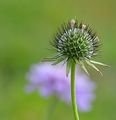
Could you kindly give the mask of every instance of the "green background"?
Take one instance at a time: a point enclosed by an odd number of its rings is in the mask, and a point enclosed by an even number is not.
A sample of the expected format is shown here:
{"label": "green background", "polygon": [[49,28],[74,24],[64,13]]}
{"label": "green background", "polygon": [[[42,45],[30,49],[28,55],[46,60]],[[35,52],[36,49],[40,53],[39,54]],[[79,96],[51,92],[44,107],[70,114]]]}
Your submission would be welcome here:
{"label": "green background", "polygon": [[[75,17],[80,21],[90,24],[95,31],[97,31],[102,43],[102,47],[98,57],[94,58],[97,60],[105,63],[110,65],[110,68],[99,67],[105,76],[102,77],[90,68],[91,79],[95,81],[97,85],[96,95],[96,99],[93,104],[93,108],[91,112],[85,113],[80,113],[80,120],[116,120],[116,71],[116,0],[0,0],[0,120],[46,120],[48,113],[50,105],[54,98],[45,99],[40,96],[36,93],[30,94],[26,94],[24,91],[25,86],[27,83],[25,76],[31,64],[40,62],[39,61],[43,58],[52,54],[47,48],[49,48],[49,42],[59,26],[63,22]],[[62,102],[59,101],[55,111],[48,115],[52,116],[51,120],[73,120],[73,115],[71,107]]]}

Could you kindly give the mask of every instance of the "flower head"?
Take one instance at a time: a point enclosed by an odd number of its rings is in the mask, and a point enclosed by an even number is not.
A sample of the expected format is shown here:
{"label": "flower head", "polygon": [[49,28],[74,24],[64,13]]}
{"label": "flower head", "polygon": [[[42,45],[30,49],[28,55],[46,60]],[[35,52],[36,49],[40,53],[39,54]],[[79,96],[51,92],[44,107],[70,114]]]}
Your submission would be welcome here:
{"label": "flower head", "polygon": [[[98,62],[90,60],[94,57],[93,56],[97,55],[100,43],[98,36],[95,34],[89,26],[82,23],[79,24],[77,20],[72,19],[72,20],[67,23],[66,23],[63,25],[62,25],[61,29],[59,29],[55,36],[54,40],[51,43],[55,51],[55,55],[51,58],[49,59],[55,62],[54,63],[54,64],[61,63],[59,62],[66,61],[67,63],[67,71],[69,72],[72,61],[73,62],[80,64],[85,71],[86,72],[88,73],[86,68],[85,67],[84,62],[85,62],[92,67],[101,73],[99,70],[94,64],[97,64],[106,66],[105,64]],[[48,58],[47,60],[49,60]]]}
{"label": "flower head", "polygon": [[[29,84],[26,88],[27,92],[30,92],[35,90],[39,91],[40,94],[45,97],[54,96],[55,96],[61,100],[65,101],[67,103],[71,103],[71,99],[70,84],[70,73],[68,77],[67,77],[65,73],[65,67],[60,64],[55,66],[51,65],[51,63],[43,63],[41,64],[37,64],[32,66],[27,76],[28,81],[29,79]],[[91,108],[91,103],[95,97],[94,91],[95,87],[94,81],[93,83],[85,74],[81,73],[79,73],[79,68],[77,69],[78,73],[76,73],[76,91],[77,103],[80,111],[89,111]]]}
{"label": "flower head", "polygon": [[57,33],[52,45],[53,45],[56,50],[57,54],[59,54],[59,57],[57,58],[61,57],[65,59],[73,59],[75,61],[79,61],[87,59],[92,59],[90,58],[97,54],[97,52],[99,45],[99,40],[98,35],[97,37],[95,33],[93,33],[93,31],[89,28],[90,27],[86,25],[81,23],[82,24],[78,24],[78,22],[74,20],[71,20],[71,21],[67,23],[68,24],[62,26],[61,30],[57,31],[59,32]]}

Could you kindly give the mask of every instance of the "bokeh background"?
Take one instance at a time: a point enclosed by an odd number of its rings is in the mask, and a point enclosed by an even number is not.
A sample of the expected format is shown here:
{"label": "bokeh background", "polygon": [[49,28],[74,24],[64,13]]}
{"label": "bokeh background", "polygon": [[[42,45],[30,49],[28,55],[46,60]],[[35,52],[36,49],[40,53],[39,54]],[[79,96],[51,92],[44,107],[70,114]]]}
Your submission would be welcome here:
{"label": "bokeh background", "polygon": [[[31,64],[40,62],[39,61],[43,58],[50,55],[52,53],[46,48],[49,48],[49,42],[59,26],[63,22],[75,17],[80,21],[90,24],[97,32],[102,42],[102,48],[99,55],[96,60],[109,64],[111,68],[100,67],[101,71],[103,71],[104,76],[102,78],[100,75],[90,68],[91,79],[95,81],[97,85],[96,95],[96,99],[93,104],[93,110],[87,113],[80,113],[80,120],[116,120],[116,12],[116,0],[0,0],[0,120],[45,120],[49,110],[49,107],[52,102],[53,98],[45,99],[38,95],[38,93],[29,94],[29,95],[25,93],[24,89],[27,82],[25,76],[30,67]],[[53,113],[52,119],[57,120],[73,120],[73,115],[71,107],[60,101],[59,102],[57,108]]]}

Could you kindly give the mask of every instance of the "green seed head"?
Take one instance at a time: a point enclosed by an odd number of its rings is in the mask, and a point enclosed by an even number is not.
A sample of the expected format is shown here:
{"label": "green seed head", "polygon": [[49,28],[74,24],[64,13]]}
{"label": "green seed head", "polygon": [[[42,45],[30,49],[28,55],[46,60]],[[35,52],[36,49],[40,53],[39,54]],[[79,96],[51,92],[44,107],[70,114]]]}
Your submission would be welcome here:
{"label": "green seed head", "polygon": [[92,67],[93,68],[97,71],[102,75],[102,73],[100,71],[94,64],[96,64],[104,66],[109,66],[100,62],[98,62],[91,60],[93,56],[97,55],[97,52],[99,48],[100,43],[99,40],[98,36],[93,32],[89,26],[82,23],[78,24],[80,23],[76,22],[78,21],[73,19],[67,23],[63,24],[62,26],[58,31],[55,36],[53,41],[51,42],[52,46],[55,51],[55,55],[51,58],[47,58],[44,60],[50,61],[54,61],[53,65],[54,64],[57,64],[63,61],[67,62],[66,69],[67,76],[69,72],[72,64],[72,62],[74,62],[80,65],[88,75],[88,72],[85,66],[85,63]]}
{"label": "green seed head", "polygon": [[73,59],[75,61],[80,61],[86,59],[91,59],[91,57],[97,54],[97,52],[99,45],[99,40],[98,38],[87,25],[80,23],[82,24],[78,24],[78,22],[76,20],[72,19],[71,21],[66,24],[65,23],[57,33],[53,42],[52,43],[52,44],[54,47],[57,53],[57,58],[60,57],[64,58],[65,59]]}

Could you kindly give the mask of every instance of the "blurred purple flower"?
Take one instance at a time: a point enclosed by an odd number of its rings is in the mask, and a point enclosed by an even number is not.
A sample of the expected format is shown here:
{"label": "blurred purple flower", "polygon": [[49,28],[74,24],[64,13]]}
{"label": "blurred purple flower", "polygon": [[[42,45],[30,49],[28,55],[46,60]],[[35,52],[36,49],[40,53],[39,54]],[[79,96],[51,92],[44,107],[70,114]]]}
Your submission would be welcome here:
{"label": "blurred purple flower", "polygon": [[[70,73],[68,77],[66,77],[65,67],[62,65],[61,64],[53,66],[51,63],[43,63],[41,64],[36,64],[32,66],[28,74],[27,73],[27,78],[29,81],[29,85],[27,85],[26,90],[27,92],[31,92],[35,90],[38,90],[41,95],[45,97],[51,96],[53,95],[66,102],[67,103],[71,103],[70,83]],[[76,91],[77,103],[80,111],[90,111],[92,106],[91,107],[91,103],[95,98],[95,96],[94,91],[96,87],[94,83],[84,74],[79,72],[79,70],[77,70],[76,77]]]}

